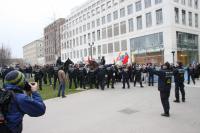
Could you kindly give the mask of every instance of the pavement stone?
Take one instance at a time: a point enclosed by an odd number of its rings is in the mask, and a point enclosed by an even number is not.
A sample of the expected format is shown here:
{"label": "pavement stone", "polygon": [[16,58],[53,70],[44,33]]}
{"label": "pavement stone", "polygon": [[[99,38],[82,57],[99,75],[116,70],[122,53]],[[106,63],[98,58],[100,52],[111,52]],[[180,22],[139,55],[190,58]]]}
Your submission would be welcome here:
{"label": "pavement stone", "polygon": [[160,100],[159,93],[156,87],[149,87],[145,86],[144,88],[137,87],[133,87],[133,82],[130,89],[122,89],[122,83],[116,85],[116,89],[106,89],[103,91],[95,89],[89,90],[74,94],[70,95],[63,99],[61,98],[56,98],[45,101],[47,108],[46,113],[44,116],[36,118],[32,118],[28,116],[25,116],[24,121],[24,129],[23,133],[200,133],[200,81],[197,81],[197,85],[195,87],[193,84],[187,85],[185,89],[186,93],[186,102],[177,104],[172,102],[174,99],[174,86],[172,89],[170,98],[171,110],[170,109],[171,114],[170,118],[161,117],[160,115],[163,111]]}

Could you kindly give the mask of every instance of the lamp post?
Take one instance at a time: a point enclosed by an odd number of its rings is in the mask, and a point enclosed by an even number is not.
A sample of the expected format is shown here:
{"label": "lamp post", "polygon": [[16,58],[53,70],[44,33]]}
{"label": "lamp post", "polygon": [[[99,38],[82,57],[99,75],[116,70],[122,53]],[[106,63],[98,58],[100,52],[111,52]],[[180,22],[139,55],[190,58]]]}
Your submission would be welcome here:
{"label": "lamp post", "polygon": [[90,46],[91,54],[91,61],[92,59],[92,48],[94,44],[94,42],[87,44]]}
{"label": "lamp post", "polygon": [[174,60],[175,51],[170,52],[172,53],[173,57],[173,65],[174,63],[175,58]]}

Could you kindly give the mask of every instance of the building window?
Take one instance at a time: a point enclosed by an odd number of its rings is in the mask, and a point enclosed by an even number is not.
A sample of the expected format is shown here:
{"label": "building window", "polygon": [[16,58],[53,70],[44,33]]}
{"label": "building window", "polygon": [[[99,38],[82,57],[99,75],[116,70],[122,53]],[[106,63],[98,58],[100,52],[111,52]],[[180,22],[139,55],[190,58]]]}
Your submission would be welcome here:
{"label": "building window", "polygon": [[195,9],[198,9],[199,7],[199,0],[194,0],[194,5]]}
{"label": "building window", "polygon": [[85,33],[86,29],[86,25],[83,25],[83,30]]}
{"label": "building window", "polygon": [[132,18],[128,20],[129,26],[129,32],[133,32],[134,31],[134,27],[133,18]]}
{"label": "building window", "polygon": [[101,55],[101,45],[98,45],[98,55]]}
{"label": "building window", "polygon": [[100,19],[98,19],[96,20],[97,26],[100,26]]}
{"label": "building window", "polygon": [[181,4],[184,5],[185,5],[185,0],[181,0]]}
{"label": "building window", "polygon": [[95,32],[92,32],[92,40],[94,43],[95,39]]}
{"label": "building window", "polygon": [[192,0],[188,0],[188,6],[192,7]]}
{"label": "building window", "polygon": [[152,17],[151,12],[147,13],[146,14],[146,27],[151,27],[152,25]]}
{"label": "building window", "polygon": [[121,51],[126,51],[127,49],[127,40],[122,40],[121,43]]}
{"label": "building window", "polygon": [[79,32],[82,33],[82,26],[79,27]]}
{"label": "building window", "polygon": [[87,30],[90,30],[90,23],[87,23]]}
{"label": "building window", "polygon": [[120,45],[119,41],[115,42],[114,43],[114,50],[115,52],[119,52],[120,50]]}
{"label": "building window", "polygon": [[84,44],[86,44],[86,35],[84,35]]}
{"label": "building window", "polygon": [[82,45],[82,36],[80,36],[80,45]]}
{"label": "building window", "polygon": [[102,28],[102,39],[105,39],[106,37],[106,28]]}
{"label": "building window", "polygon": [[179,23],[179,9],[178,8],[174,8],[175,14],[175,22],[178,23]]}
{"label": "building window", "polygon": [[119,23],[115,24],[114,25],[114,36],[118,36],[119,34]]}
{"label": "building window", "polygon": [[133,4],[131,4],[127,6],[127,11],[128,15],[132,14],[133,12]]}
{"label": "building window", "polygon": [[162,2],[162,0],[155,0],[155,4],[158,4]]}
{"label": "building window", "polygon": [[91,37],[89,32],[88,35],[88,42],[91,42]]}
{"label": "building window", "polygon": [[112,37],[112,26],[110,26],[107,28],[108,38]]}
{"label": "building window", "polygon": [[198,14],[195,14],[195,27],[198,28],[199,19]]}
{"label": "building window", "polygon": [[78,47],[79,43],[79,39],[80,38],[76,37],[76,44]]}
{"label": "building window", "polygon": [[103,44],[102,49],[103,54],[107,54],[107,44]]}
{"label": "building window", "polygon": [[120,22],[120,28],[121,34],[125,34],[126,32],[126,21],[122,21],[124,22]]}
{"label": "building window", "polygon": [[151,7],[151,0],[144,0],[145,4],[145,8]]}
{"label": "building window", "polygon": [[107,9],[111,8],[111,1],[108,1],[107,4]]}
{"label": "building window", "polygon": [[100,30],[97,30],[97,39],[99,42],[100,38]]}
{"label": "building window", "polygon": [[117,10],[113,12],[113,18],[114,20],[118,19],[118,10]]}
{"label": "building window", "polygon": [[182,10],[182,24],[185,25],[186,25],[186,11],[184,10]]}
{"label": "building window", "polygon": [[95,21],[92,21],[92,28],[95,28]]}
{"label": "building window", "polygon": [[156,24],[158,25],[163,23],[163,20],[162,9],[158,9],[160,10],[156,10]]}
{"label": "building window", "polygon": [[113,43],[108,43],[108,53],[113,53]]}
{"label": "building window", "polygon": [[138,16],[137,19],[137,28],[138,30],[142,29],[142,16]]}
{"label": "building window", "polygon": [[111,14],[108,14],[107,17],[107,22],[111,22]]}
{"label": "building window", "polygon": [[93,52],[92,50],[93,53],[91,54],[96,55],[96,47],[93,47]]}
{"label": "building window", "polygon": [[135,3],[136,11],[136,12],[141,10],[142,8],[142,6],[141,1],[139,1]]}
{"label": "building window", "polygon": [[105,10],[105,4],[101,5],[101,11],[104,12]]}
{"label": "building window", "polygon": [[102,19],[102,25],[105,24],[106,20],[105,21],[105,16],[103,16]]}
{"label": "building window", "polygon": [[189,18],[188,16],[189,20],[189,26],[192,26],[192,12],[189,12]]}
{"label": "building window", "polygon": [[79,50],[77,50],[77,58],[79,58]]}
{"label": "building window", "polygon": [[123,9],[120,9],[120,16],[121,18],[125,16],[125,8],[121,8]]}
{"label": "building window", "polygon": [[86,58],[87,54],[87,48],[85,48],[84,51],[84,55]]}

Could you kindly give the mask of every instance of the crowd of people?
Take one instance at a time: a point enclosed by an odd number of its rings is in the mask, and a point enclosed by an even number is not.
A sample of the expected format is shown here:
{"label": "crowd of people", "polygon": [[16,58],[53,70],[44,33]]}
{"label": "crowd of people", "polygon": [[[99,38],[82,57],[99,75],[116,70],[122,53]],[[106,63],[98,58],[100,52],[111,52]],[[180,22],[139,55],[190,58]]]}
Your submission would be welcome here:
{"label": "crowd of people", "polygon": [[[0,94],[1,98],[0,101],[1,105],[0,110],[0,128],[3,133],[20,133],[22,130],[22,121],[24,114],[27,114],[34,117],[44,115],[46,107],[43,102],[41,97],[37,91],[37,84],[39,84],[39,89],[42,91],[43,84],[47,84],[55,90],[57,82],[59,83],[58,93],[58,97],[62,96],[64,99],[65,95],[66,81],[69,85],[68,88],[72,90],[72,85],[73,83],[75,88],[81,88],[86,89],[86,87],[90,88],[90,89],[94,88],[104,90],[105,87],[114,89],[116,84],[122,83],[122,89],[130,88],[130,82],[134,82],[133,83],[134,88],[138,82],[142,89],[146,83],[146,86],[154,86],[155,82],[158,82],[158,89],[160,93],[161,102],[164,110],[162,116],[169,117],[170,115],[170,104],[169,99],[173,81],[175,84],[175,98],[174,102],[178,103],[181,101],[185,103],[186,99],[184,87],[185,80],[189,85],[192,78],[193,84],[195,84],[195,79],[198,79],[200,74],[200,65],[198,64],[189,65],[188,67],[184,67],[182,63],[178,61],[176,65],[169,64],[168,61],[160,66],[155,65],[151,63],[145,64],[135,64],[137,63],[123,65],[109,64],[105,65],[105,61],[101,61],[99,64],[94,61],[89,61],[88,64],[78,63],[80,64],[74,64],[73,62],[63,63],[61,61],[57,61],[56,65],[46,65],[42,67],[37,65],[33,66],[33,67],[29,65],[24,67],[16,66],[15,68],[11,67],[5,67],[1,69],[1,76],[3,83],[3,89],[0,89]],[[8,97],[13,95],[14,93],[15,97],[11,101],[12,110],[5,109],[4,102],[6,105],[11,98]],[[33,83],[28,82],[31,77],[36,81]],[[179,93],[181,91],[181,99]],[[12,91],[13,93],[7,93]],[[4,119],[4,118],[6,118],[6,123]],[[5,113],[3,112],[8,111]]]}

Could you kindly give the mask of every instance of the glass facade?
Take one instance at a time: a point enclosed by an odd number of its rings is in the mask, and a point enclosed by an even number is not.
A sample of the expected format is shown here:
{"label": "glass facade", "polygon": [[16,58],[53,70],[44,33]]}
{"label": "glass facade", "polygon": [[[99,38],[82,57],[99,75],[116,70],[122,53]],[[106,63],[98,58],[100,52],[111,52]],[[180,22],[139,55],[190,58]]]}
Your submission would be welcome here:
{"label": "glass facade", "polygon": [[132,61],[135,62],[143,64],[144,63],[152,63],[159,64],[164,62],[164,58],[163,43],[163,33],[161,32],[159,33],[157,33],[144,36],[130,39],[130,47],[132,56],[130,57],[133,57]]}
{"label": "glass facade", "polygon": [[177,54],[178,60],[182,62],[186,65],[186,64],[193,63],[198,61],[198,35],[187,33],[185,33],[177,31],[176,33],[177,45],[177,50],[178,48]]}

